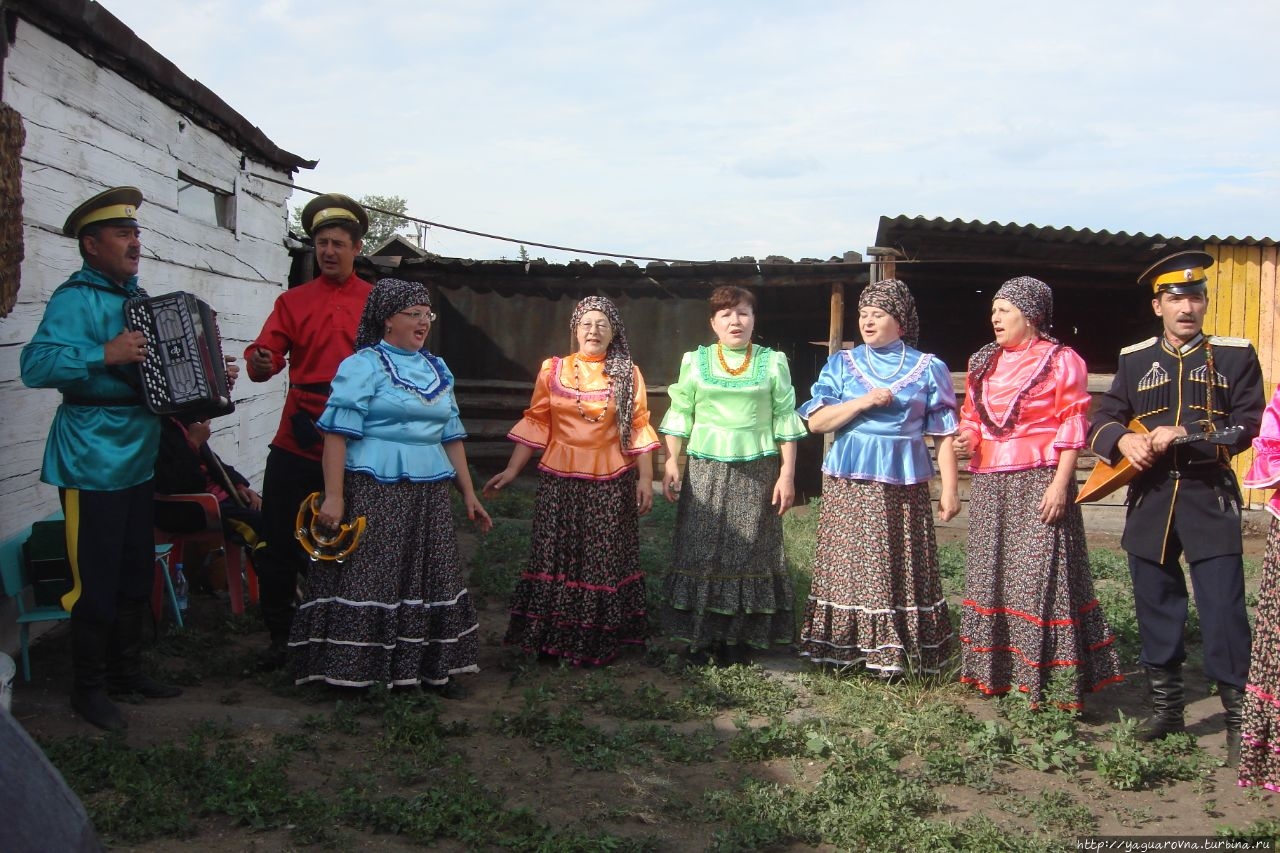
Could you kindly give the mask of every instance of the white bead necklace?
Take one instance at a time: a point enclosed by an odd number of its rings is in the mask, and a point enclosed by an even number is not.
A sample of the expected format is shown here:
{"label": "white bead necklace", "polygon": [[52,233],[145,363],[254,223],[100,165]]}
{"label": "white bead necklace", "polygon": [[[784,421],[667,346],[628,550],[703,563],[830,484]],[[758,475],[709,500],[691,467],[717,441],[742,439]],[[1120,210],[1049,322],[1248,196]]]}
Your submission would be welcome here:
{"label": "white bead necklace", "polygon": [[874,352],[873,348],[867,346],[867,366],[872,375],[879,380],[886,381],[896,376],[902,369],[905,363],[906,346],[905,342],[899,341],[900,347],[900,358],[897,367],[885,375],[881,375],[876,369],[872,353]]}

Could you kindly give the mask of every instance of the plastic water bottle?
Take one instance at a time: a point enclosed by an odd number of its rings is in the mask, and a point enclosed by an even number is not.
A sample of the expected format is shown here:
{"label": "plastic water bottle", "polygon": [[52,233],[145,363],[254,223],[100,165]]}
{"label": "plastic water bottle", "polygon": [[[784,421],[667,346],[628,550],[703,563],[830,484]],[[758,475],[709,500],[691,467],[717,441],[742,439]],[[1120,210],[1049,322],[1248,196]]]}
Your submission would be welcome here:
{"label": "plastic water bottle", "polygon": [[175,568],[173,582],[173,587],[178,609],[181,613],[185,614],[188,610],[189,586],[184,570],[182,562],[177,562]]}

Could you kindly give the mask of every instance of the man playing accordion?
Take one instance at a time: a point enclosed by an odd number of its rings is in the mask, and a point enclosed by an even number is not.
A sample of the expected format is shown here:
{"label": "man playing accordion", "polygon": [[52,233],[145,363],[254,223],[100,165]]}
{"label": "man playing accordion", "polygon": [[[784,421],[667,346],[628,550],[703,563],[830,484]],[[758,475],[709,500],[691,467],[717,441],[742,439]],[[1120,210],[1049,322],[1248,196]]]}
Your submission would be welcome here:
{"label": "man playing accordion", "polygon": [[30,388],[56,388],[64,396],[50,426],[40,479],[57,487],[66,519],[66,540],[73,585],[61,602],[71,615],[73,669],[72,708],[89,722],[102,729],[118,731],[126,727],[124,716],[108,695],[108,691],[161,699],[180,695],[180,689],[154,681],[140,668],[143,627],[153,576],[153,477],[160,431],[160,419],[145,407],[138,388],[137,367],[148,355],[144,333],[124,330],[124,301],[145,295],[138,286],[140,230],[136,215],[143,194],[134,187],[117,187],[96,195],[76,208],[65,222],[62,233],[77,240],[84,265],[52,294],[35,335],[21,352],[21,379]]}

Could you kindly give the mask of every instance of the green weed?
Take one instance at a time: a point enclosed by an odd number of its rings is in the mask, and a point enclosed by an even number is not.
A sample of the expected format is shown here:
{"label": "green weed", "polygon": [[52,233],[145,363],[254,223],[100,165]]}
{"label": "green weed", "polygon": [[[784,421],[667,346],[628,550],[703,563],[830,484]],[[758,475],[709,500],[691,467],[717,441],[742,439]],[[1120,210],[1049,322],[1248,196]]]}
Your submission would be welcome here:
{"label": "green weed", "polygon": [[637,766],[658,757],[677,762],[705,761],[709,756],[715,741],[708,735],[684,736],[654,723],[620,726],[612,733],[585,722],[581,710],[572,706],[554,710],[550,706],[551,692],[541,688],[529,688],[524,691],[522,708],[512,716],[498,712],[493,715],[493,727],[504,736],[525,738],[538,747],[554,746],[564,751],[575,764],[588,770],[613,770],[624,764]]}
{"label": "green weed", "polygon": [[1136,737],[1138,721],[1132,718],[1124,718],[1109,727],[1110,749],[1099,749],[1094,757],[1098,775],[1110,786],[1118,790],[1144,790],[1170,781],[1194,781],[1208,772],[1211,763],[1207,755],[1201,751],[1190,734],[1175,734],[1148,745],[1138,742]]}
{"label": "green weed", "polygon": [[1034,798],[1018,795],[1009,796],[1002,807],[1007,811],[1021,817],[1033,817],[1038,830],[1052,836],[1060,837],[1089,834],[1097,830],[1097,820],[1088,807],[1079,803],[1066,791],[1042,791]]}
{"label": "green weed", "polygon": [[686,668],[681,676],[684,681],[691,683],[676,702],[676,706],[693,717],[707,717],[725,709],[740,710],[756,716],[777,717],[784,715],[795,707],[796,697],[794,691],[775,679],[769,678],[759,666],[735,665],[728,667],[699,666]]}
{"label": "green weed", "polygon": [[469,563],[468,593],[480,600],[491,597],[505,602],[510,596],[520,575],[528,561],[529,549],[529,526],[525,523],[496,518],[491,532],[478,540],[476,550]]}
{"label": "green weed", "polygon": [[736,760],[742,762],[760,762],[783,757],[821,757],[831,749],[831,743],[820,720],[813,720],[798,724],[779,719],[774,719],[760,727],[751,727],[744,715],[734,720],[739,732],[729,744],[730,755]]}
{"label": "green weed", "polygon": [[958,595],[963,591],[966,573],[967,559],[965,548],[959,544],[945,544],[938,547],[937,552],[939,573],[942,581],[944,592],[949,595]]}

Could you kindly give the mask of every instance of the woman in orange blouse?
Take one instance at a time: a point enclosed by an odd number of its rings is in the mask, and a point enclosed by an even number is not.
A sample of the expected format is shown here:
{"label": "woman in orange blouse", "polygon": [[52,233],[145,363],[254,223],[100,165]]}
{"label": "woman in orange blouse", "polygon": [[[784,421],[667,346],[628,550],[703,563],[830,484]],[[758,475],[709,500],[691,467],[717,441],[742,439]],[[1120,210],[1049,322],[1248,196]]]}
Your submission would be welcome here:
{"label": "woman in orange blouse", "polygon": [[962,681],[991,696],[1017,689],[1039,704],[1055,671],[1073,672],[1065,705],[1078,707],[1084,694],[1121,679],[1113,636],[1093,591],[1081,508],[1076,504],[1075,462],[1085,441],[1089,403],[1086,366],[1080,356],[1047,333],[1052,323],[1052,292],[1047,284],[1028,276],[1007,280],[993,297],[991,318],[995,339],[971,357],[955,448],[960,457],[972,455],[966,578],[961,621]]}
{"label": "woman in orange blouse", "polygon": [[643,645],[647,635],[644,576],[639,564],[638,519],[652,507],[652,468],[649,453],[660,444],[650,423],[644,380],[632,361],[623,324],[611,300],[592,296],[577,304],[570,324],[574,353],[564,358],[552,357],[541,365],[530,406],[507,436],[517,443],[506,468],[487,482],[484,493],[491,496],[516,478],[536,450],[542,450],[529,563],[514,592],[506,641],[527,651],[564,658],[575,665],[600,665],[615,659],[621,645]]}

